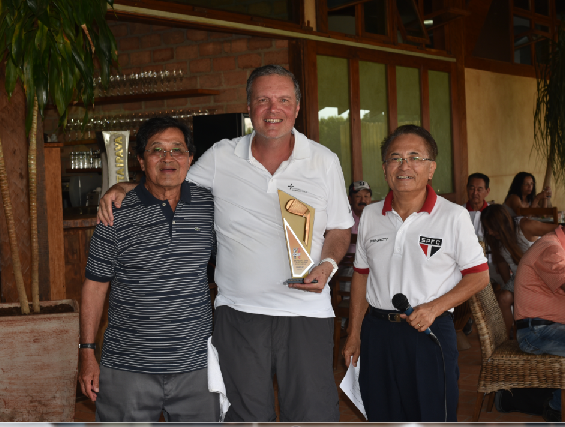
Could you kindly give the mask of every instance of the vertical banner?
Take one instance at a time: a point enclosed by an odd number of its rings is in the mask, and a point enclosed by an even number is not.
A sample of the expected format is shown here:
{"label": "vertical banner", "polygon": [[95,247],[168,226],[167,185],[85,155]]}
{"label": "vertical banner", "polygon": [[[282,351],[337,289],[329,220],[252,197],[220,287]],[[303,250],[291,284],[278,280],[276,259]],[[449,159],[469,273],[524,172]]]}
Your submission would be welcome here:
{"label": "vertical banner", "polygon": [[129,181],[128,163],[129,131],[104,131],[102,132],[106,150],[108,169],[108,186],[110,187],[117,183]]}

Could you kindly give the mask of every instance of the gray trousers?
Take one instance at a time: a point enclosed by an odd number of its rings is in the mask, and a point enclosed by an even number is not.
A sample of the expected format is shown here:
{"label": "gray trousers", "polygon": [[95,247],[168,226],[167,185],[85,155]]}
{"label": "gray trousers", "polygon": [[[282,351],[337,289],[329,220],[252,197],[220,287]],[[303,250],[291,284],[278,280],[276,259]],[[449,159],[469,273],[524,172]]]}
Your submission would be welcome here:
{"label": "gray trousers", "polygon": [[218,352],[222,374],[231,405],[225,418],[225,422],[269,422],[276,421],[273,384],[273,378],[276,373],[280,408],[280,422],[339,422],[339,399],[333,373],[333,318],[320,318],[272,316],[240,312],[226,306],[219,306],[215,313],[215,325],[212,341]]}
{"label": "gray trousers", "polygon": [[207,368],[186,373],[174,374],[145,374],[113,369],[101,366],[100,371],[99,391],[96,402],[96,422],[158,422],[162,411],[166,421],[177,422],[219,422],[219,399],[218,394],[208,392]]}

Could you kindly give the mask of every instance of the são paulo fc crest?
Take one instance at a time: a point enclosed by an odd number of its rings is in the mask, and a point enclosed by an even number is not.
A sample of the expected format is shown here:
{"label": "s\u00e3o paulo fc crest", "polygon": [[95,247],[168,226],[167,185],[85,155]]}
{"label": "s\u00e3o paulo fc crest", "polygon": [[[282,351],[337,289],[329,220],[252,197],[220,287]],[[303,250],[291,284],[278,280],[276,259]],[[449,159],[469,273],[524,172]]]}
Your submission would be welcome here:
{"label": "s\u00e3o paulo fc crest", "polygon": [[424,236],[420,236],[419,241],[420,246],[426,258],[431,258],[434,254],[438,252],[441,247],[442,243],[442,239],[426,237]]}

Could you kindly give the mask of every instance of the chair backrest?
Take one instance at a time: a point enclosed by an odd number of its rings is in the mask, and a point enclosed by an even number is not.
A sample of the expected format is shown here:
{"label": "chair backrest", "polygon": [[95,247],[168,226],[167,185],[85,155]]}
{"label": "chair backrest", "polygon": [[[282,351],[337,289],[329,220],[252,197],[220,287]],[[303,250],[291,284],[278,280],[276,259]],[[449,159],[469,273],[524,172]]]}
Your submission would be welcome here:
{"label": "chair backrest", "polygon": [[553,223],[556,224],[558,223],[558,211],[556,206],[551,208],[517,208],[516,214],[519,216],[535,216],[537,217],[545,215],[549,215],[553,217]]}
{"label": "chair backrest", "polygon": [[498,302],[493,291],[492,285],[489,283],[486,288],[471,297],[469,301],[479,335],[483,360],[488,359],[499,345],[508,339],[507,332]]}

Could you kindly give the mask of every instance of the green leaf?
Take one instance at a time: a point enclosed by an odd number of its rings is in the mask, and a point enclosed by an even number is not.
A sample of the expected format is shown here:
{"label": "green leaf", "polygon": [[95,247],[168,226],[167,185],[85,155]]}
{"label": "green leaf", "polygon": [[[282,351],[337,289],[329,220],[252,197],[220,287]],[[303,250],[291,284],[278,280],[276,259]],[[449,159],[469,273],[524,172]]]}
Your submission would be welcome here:
{"label": "green leaf", "polygon": [[52,55],[52,60],[50,64],[49,84],[51,97],[54,99],[59,115],[61,115],[66,111],[66,106],[63,88],[61,83],[62,79],[61,66],[60,58],[56,55]]}
{"label": "green leaf", "polygon": [[13,62],[11,57],[8,57],[7,61],[6,70],[6,76],[5,87],[9,98],[11,98],[13,91],[14,91],[17,79],[17,75],[16,68]]}
{"label": "green leaf", "polygon": [[26,0],[26,3],[27,5],[36,16],[39,12],[39,9],[38,4],[36,0]]}
{"label": "green leaf", "polygon": [[20,21],[16,23],[14,33],[12,39],[12,48],[11,53],[14,60],[15,64],[19,65],[21,63],[23,54],[23,35],[21,30],[22,26],[22,22]]}
{"label": "green leaf", "polygon": [[44,107],[47,103],[48,79],[47,73],[47,68],[41,56],[37,56],[36,61],[34,65],[34,79],[39,110],[42,116]]}

